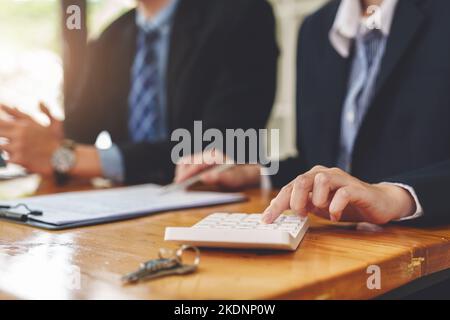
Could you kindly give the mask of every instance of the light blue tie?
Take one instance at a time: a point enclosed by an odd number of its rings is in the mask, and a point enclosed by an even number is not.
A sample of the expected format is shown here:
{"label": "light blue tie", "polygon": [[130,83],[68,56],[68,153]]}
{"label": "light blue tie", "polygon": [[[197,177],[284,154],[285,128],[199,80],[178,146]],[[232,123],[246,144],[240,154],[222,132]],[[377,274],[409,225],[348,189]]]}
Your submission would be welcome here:
{"label": "light blue tie", "polygon": [[160,80],[158,66],[156,46],[160,35],[158,31],[154,31],[147,33],[141,30],[138,36],[137,51],[132,71],[132,83],[129,98],[129,130],[130,136],[133,142],[155,142],[160,141],[163,134],[163,128],[159,92]]}
{"label": "light blue tie", "polygon": [[340,150],[337,162],[337,166],[346,171],[350,172],[352,165],[352,157],[354,145],[356,139],[361,125],[372,101],[376,86],[376,82],[379,72],[386,45],[386,37],[378,30],[373,30],[364,35],[358,35],[356,42],[355,55],[353,60],[349,83],[347,96],[344,105],[341,122]]}

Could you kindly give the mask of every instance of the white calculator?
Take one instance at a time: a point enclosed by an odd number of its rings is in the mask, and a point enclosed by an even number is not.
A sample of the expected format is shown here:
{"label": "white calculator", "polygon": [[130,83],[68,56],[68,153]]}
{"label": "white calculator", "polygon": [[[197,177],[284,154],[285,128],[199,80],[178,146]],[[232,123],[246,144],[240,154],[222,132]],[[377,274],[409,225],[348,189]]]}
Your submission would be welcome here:
{"label": "white calculator", "polygon": [[165,235],[165,240],[202,247],[234,248],[245,249],[261,249],[296,250],[300,243],[308,228],[308,218],[301,218],[297,216],[291,216],[283,215],[277,218],[274,223],[269,225],[261,223],[262,214],[226,213],[215,213],[208,216],[193,226],[185,228],[175,227],[166,228]]}

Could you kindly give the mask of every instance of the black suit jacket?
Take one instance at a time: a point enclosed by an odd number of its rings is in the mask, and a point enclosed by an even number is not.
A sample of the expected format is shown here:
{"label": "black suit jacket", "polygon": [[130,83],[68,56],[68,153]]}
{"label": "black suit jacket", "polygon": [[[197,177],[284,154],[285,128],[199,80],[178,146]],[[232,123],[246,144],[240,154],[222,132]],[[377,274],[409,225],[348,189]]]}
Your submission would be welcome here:
{"label": "black suit jacket", "polygon": [[[367,182],[393,181],[408,184],[414,187],[424,208],[425,216],[419,221],[448,221],[450,216],[450,202],[444,199],[450,197],[450,162],[450,140],[450,2],[445,0],[400,0],[397,7],[380,72],[377,79],[375,96],[358,134],[354,148],[352,174]],[[298,53],[297,114],[297,144],[299,156],[281,163],[279,174],[273,178],[275,185],[281,186],[315,165],[336,166],[338,153],[342,109],[347,90],[348,79],[352,57],[346,59],[341,57],[331,45],[328,36],[337,12],[340,1],[332,1],[305,20],[300,32]]]}
{"label": "black suit jacket", "polygon": [[[271,7],[265,0],[181,0],[175,15],[171,35],[167,75],[167,103],[168,125],[170,133],[175,129],[184,128],[192,132],[194,121],[203,120],[203,129],[214,128],[221,130],[239,128],[264,128],[273,104],[276,82],[276,68],[278,52],[274,32],[274,19]],[[67,107],[65,125],[67,136],[79,142],[93,144],[100,131],[107,130],[121,150],[124,158],[127,183],[155,182],[166,183],[172,180],[174,166],[170,157],[171,150],[174,144],[170,142],[132,144],[128,134],[128,98],[130,87],[130,75],[136,48],[137,27],[134,10],[117,19],[90,47],[90,56],[83,86],[75,103]]]}

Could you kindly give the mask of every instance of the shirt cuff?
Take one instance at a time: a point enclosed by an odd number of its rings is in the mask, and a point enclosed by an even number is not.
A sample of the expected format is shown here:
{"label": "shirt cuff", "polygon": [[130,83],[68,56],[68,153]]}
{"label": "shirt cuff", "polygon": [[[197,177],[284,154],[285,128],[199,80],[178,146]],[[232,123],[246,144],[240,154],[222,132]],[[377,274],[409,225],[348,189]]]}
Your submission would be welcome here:
{"label": "shirt cuff", "polygon": [[124,178],[124,163],[122,154],[120,150],[117,145],[113,144],[110,148],[106,149],[97,149],[99,154],[102,168],[103,175],[105,178],[117,183],[123,183],[125,179]]}
{"label": "shirt cuff", "polygon": [[415,202],[416,206],[416,212],[412,215],[395,221],[397,221],[398,222],[412,220],[416,219],[423,216],[424,214],[423,209],[415,191],[411,186],[399,183],[385,183],[392,185],[400,187],[408,191],[413,198]]}
{"label": "shirt cuff", "polygon": [[271,190],[272,188],[272,183],[270,177],[270,173],[267,167],[261,167],[260,170],[261,179],[260,180],[260,186],[262,190]]}

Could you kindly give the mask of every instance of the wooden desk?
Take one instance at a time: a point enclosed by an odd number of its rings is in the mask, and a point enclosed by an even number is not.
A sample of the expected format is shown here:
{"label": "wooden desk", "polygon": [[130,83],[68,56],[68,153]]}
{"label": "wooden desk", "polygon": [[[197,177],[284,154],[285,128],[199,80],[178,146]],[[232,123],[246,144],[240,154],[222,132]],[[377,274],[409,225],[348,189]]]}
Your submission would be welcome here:
{"label": "wooden desk", "polygon": [[[394,226],[386,227],[383,231],[374,233],[357,231],[351,225],[335,225],[313,217],[310,230],[296,253],[217,250],[203,250],[201,266],[197,273],[187,276],[166,278],[133,286],[121,286],[120,276],[135,269],[142,261],[155,257],[160,247],[175,248],[172,244],[163,241],[165,226],[189,226],[208,214],[217,211],[248,212],[260,212],[270,201],[271,195],[254,190],[247,192],[250,202],[225,206],[172,212],[129,221],[59,232],[50,232],[0,221],[0,296],[21,298],[92,299],[102,298],[133,299],[270,299],[288,298],[301,299],[364,299],[379,296],[425,275],[450,268],[450,227],[421,230]],[[381,269],[381,290],[369,290],[365,284],[369,276],[366,272],[368,265],[378,265]],[[57,189],[48,183],[44,183],[39,194],[84,189],[88,186],[74,185],[64,189]],[[77,280],[75,272],[81,270],[80,288],[76,288]]]}

